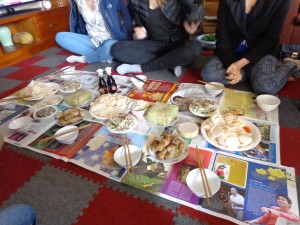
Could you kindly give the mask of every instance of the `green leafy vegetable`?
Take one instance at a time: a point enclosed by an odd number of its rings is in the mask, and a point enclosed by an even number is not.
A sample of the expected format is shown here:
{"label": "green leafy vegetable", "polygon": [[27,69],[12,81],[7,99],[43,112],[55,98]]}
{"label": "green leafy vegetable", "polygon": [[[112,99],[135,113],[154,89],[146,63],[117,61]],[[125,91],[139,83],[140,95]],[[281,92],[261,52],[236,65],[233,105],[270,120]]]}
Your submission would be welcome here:
{"label": "green leafy vegetable", "polygon": [[209,34],[205,35],[202,39],[204,41],[215,42],[216,41],[216,37],[215,34]]}

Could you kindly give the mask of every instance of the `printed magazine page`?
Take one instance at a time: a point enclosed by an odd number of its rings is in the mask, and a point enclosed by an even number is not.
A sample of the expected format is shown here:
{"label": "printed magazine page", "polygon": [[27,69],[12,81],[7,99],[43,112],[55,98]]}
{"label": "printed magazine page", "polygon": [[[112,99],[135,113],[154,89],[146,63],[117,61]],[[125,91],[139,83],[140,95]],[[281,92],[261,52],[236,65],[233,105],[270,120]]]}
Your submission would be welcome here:
{"label": "printed magazine page", "polygon": [[[160,191],[160,196],[164,197],[170,200],[176,201],[182,204],[195,208],[200,203],[201,198],[196,195],[191,191],[187,185],[187,181],[186,180],[188,173],[195,169],[199,168],[197,159],[196,154],[196,148],[191,147],[188,155],[182,162],[175,164],[169,172],[167,177]],[[210,161],[213,156],[213,151],[206,149],[200,149],[200,154],[204,164],[204,168],[209,168]]]}
{"label": "printed magazine page", "polygon": [[178,84],[176,83],[164,81],[154,80],[148,80],[146,81],[150,84],[149,85],[145,85],[141,88],[135,88],[129,92],[127,96],[133,99],[146,100],[144,101],[153,102],[167,102],[171,95],[177,90],[178,86]]}
{"label": "printed magazine page", "polygon": [[[221,186],[219,190],[213,197],[209,207],[204,199],[199,205],[199,210],[224,218],[239,224],[250,221],[256,224],[266,224],[271,220],[278,225],[285,225],[286,223],[280,222],[276,222],[277,218],[282,217],[290,222],[294,222],[295,224],[299,224],[299,212],[297,194],[295,173],[294,168],[277,165],[265,162],[258,162],[252,159],[247,159],[237,156],[233,156],[226,153],[219,153],[217,152],[211,165],[212,170],[218,175],[221,180]],[[280,216],[278,216],[280,211]]]}
{"label": "printed magazine page", "polygon": [[0,125],[1,125],[6,122],[10,120],[20,114],[29,109],[29,107],[27,106],[20,105],[16,105],[14,108],[10,109],[0,109]]}
{"label": "printed magazine page", "polygon": [[[123,145],[125,134],[118,134],[110,133],[104,125],[100,130],[96,132],[93,136],[89,138],[77,153],[70,161],[71,162],[82,167],[90,170],[102,175],[120,182],[122,178],[126,171],[124,167],[119,166],[114,159],[114,154],[117,149]],[[130,144],[138,147],[142,149],[146,142],[146,135],[130,132],[127,135]]]}
{"label": "printed magazine page", "polygon": [[79,131],[78,137],[74,143],[68,145],[61,143],[55,139],[50,140],[46,142],[42,143],[39,142],[40,140],[54,135],[54,134],[62,127],[56,124],[49,129],[40,136],[35,140],[24,147],[37,152],[54,157],[55,158],[64,160],[66,162],[70,160],[80,149],[93,134],[101,128],[102,124],[95,123],[84,121],[77,125],[78,127],[86,125],[91,124],[90,126]]}
{"label": "printed magazine page", "polygon": [[[198,167],[198,163],[195,154],[196,148],[190,147],[189,152],[186,158],[182,161],[178,163],[174,164],[162,163],[155,160],[149,155],[148,144],[148,140],[144,148],[143,148],[141,160],[139,162],[134,168],[134,175],[130,175],[127,173],[123,178],[121,182],[133,187],[165,198],[191,207],[196,208],[199,203],[200,198],[194,194],[188,187],[186,183],[186,177],[189,172],[194,169]],[[204,167],[208,168],[213,155],[213,151],[208,149],[201,149],[200,153],[204,159]]]}
{"label": "printed magazine page", "polygon": [[[25,133],[19,133],[12,130],[8,128],[9,124],[12,121],[10,120],[0,126],[0,129],[3,136],[5,142],[16,145],[22,147],[26,147],[27,144],[31,142],[37,138],[48,129],[55,124],[55,120],[50,122],[46,120],[42,121],[37,120],[33,120],[32,124],[29,130]],[[20,113],[17,117],[21,116]]]}
{"label": "printed magazine page", "polygon": [[[221,101],[221,104],[220,111],[224,113],[225,112],[230,112],[236,114],[236,115],[259,120],[264,120],[269,121],[274,123],[278,123],[279,122],[278,113],[278,108],[268,113],[261,110],[256,104],[255,100],[257,96],[255,93],[242,91],[232,90],[228,91],[225,91]],[[236,96],[240,96],[237,99]]]}

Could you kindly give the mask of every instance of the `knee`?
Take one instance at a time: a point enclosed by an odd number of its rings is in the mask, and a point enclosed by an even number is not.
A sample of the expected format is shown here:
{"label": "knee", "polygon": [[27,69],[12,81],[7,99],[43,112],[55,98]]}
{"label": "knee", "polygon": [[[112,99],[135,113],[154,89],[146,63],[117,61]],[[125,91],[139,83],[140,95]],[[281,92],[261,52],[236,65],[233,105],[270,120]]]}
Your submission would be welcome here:
{"label": "knee", "polygon": [[202,51],[202,47],[200,42],[194,40],[190,40],[186,43],[185,47],[186,55],[189,55],[191,58],[193,60],[199,57]]}
{"label": "knee", "polygon": [[223,64],[216,59],[214,58],[211,60],[203,67],[201,75],[203,80],[209,82],[220,82],[226,76],[226,72],[222,65]]}
{"label": "knee", "polygon": [[65,37],[65,33],[67,32],[58,32],[55,37],[55,41],[59,44],[63,42]]}
{"label": "knee", "polygon": [[111,46],[115,44],[117,42],[119,42],[117,40],[113,39],[108,39],[110,40],[106,40],[104,43],[105,46]]}
{"label": "knee", "polygon": [[252,87],[254,92],[259,95],[262,94],[266,94],[275,95],[277,94],[279,90],[275,89],[273,86],[268,83],[264,82],[252,82]]}
{"label": "knee", "polygon": [[24,204],[15,204],[17,205],[13,205],[6,208],[0,212],[0,224],[2,224],[1,221],[6,223],[3,224],[12,224],[16,225],[30,224],[35,224],[36,220],[36,213],[34,209],[28,205]]}
{"label": "knee", "polygon": [[121,49],[122,41],[117,42],[113,43],[111,47],[110,52],[113,57],[117,59],[119,55],[119,54],[122,50]]}

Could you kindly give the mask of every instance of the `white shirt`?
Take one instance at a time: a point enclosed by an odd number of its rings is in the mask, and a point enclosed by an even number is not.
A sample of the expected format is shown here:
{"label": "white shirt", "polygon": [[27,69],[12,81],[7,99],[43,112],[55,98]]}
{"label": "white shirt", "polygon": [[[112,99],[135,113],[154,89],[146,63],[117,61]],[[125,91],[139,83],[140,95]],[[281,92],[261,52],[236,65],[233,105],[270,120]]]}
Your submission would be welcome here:
{"label": "white shirt", "polygon": [[[244,205],[244,197],[242,195],[238,194],[235,195],[237,196],[231,195],[230,196],[230,200],[233,202]],[[232,208],[238,210],[236,209],[243,210],[243,207],[239,206],[236,204],[232,203]]]}
{"label": "white shirt", "polygon": [[103,18],[100,12],[99,5],[99,0],[95,0],[96,10],[92,12],[89,8],[85,0],[78,0],[79,8],[84,20],[86,24],[86,27],[88,34],[91,38],[91,40],[97,48],[99,44],[106,40],[111,39],[112,39],[112,37],[109,32],[105,25],[104,19]]}

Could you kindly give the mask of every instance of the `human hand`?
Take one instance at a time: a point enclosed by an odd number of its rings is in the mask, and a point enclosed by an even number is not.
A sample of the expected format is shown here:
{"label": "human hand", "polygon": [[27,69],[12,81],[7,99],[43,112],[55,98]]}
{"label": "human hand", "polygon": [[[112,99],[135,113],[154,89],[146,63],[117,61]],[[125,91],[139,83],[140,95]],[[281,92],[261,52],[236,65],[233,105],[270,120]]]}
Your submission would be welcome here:
{"label": "human hand", "polygon": [[235,84],[242,80],[241,68],[240,68],[237,63],[233,63],[227,68],[226,73],[229,75],[225,77],[227,78],[226,79],[230,80],[229,84]]}
{"label": "human hand", "polygon": [[136,37],[136,39],[145,39],[147,36],[147,32],[145,28],[143,27],[135,27],[134,30]]}
{"label": "human hand", "polygon": [[194,34],[197,30],[201,22],[202,21],[196,22],[198,23],[192,22],[190,23],[186,21],[184,21],[183,24],[185,31],[189,34]]}

